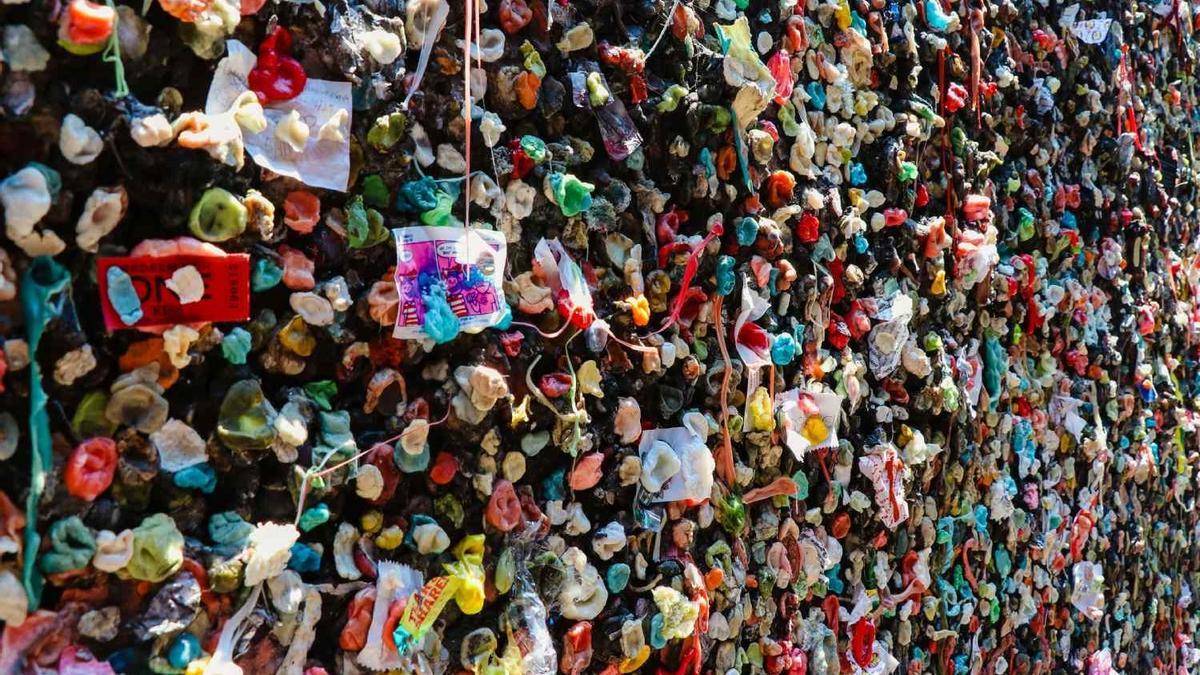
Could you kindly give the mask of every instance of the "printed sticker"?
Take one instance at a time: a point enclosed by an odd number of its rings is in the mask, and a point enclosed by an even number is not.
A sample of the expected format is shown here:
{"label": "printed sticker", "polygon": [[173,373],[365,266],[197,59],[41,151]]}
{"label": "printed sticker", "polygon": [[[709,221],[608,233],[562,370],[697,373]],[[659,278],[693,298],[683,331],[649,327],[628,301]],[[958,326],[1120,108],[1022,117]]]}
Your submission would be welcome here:
{"label": "printed sticker", "polygon": [[[183,254],[167,256],[103,257],[96,260],[102,312],[107,329],[144,328],[206,322],[247,321],[250,314],[250,258],[248,254],[231,254],[220,256]],[[108,295],[108,269],[118,267],[131,277],[133,288],[141,303],[141,318],[129,325],[124,322]],[[203,281],[203,295],[197,300],[185,304],[171,287],[174,272],[188,266],[193,267]]]}

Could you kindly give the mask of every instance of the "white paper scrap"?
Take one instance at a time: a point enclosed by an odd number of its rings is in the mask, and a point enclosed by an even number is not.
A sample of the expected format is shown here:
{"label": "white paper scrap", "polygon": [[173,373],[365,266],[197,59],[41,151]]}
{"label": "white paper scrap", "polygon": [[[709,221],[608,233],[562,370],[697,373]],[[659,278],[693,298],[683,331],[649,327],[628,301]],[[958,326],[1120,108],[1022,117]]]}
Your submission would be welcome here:
{"label": "white paper scrap", "polygon": [[[264,112],[269,126],[263,131],[254,135],[243,130],[245,147],[258,165],[275,173],[298,179],[309,186],[346,192],[350,171],[349,133],[344,134],[343,142],[319,139],[318,131],[321,126],[340,111],[352,112],[352,84],[309,78],[301,94],[294,99],[264,105]],[[230,39],[227,43],[228,55],[219,62],[209,90],[205,108],[206,115],[214,115],[226,112],[240,94],[248,90],[247,77],[257,61],[256,55],[240,41]],[[276,125],[294,109],[311,131],[304,152],[297,152],[275,137]],[[346,128],[350,127],[350,119],[346,119]]]}

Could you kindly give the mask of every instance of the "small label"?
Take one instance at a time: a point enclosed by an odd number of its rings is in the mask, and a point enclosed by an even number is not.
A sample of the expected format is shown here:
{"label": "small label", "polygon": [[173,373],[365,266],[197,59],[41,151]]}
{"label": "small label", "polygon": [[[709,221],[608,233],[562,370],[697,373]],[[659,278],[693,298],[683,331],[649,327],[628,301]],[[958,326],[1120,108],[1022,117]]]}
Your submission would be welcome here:
{"label": "small label", "polygon": [[[178,255],[155,257],[106,257],[97,259],[97,272],[103,316],[107,330],[156,327],[205,322],[247,321],[250,313],[250,258],[248,254],[229,254],[224,256]],[[117,266],[128,274],[141,303],[142,318],[132,325],[125,325],[108,298],[107,270]],[[204,281],[204,294],[198,301],[183,305],[167,284],[176,270],[189,265],[194,266]]]}

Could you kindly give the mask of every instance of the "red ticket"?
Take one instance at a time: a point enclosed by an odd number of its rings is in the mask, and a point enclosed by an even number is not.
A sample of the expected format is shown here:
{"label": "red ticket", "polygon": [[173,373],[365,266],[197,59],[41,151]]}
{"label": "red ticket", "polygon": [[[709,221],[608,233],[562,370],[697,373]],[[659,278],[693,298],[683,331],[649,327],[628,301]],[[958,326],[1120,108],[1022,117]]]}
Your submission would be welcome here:
{"label": "red ticket", "polygon": [[[107,257],[97,259],[97,273],[103,315],[107,329],[144,328],[204,322],[246,321],[250,317],[250,259],[248,254],[231,254],[220,256],[182,254],[169,256]],[[131,326],[125,324],[109,300],[107,275],[108,269],[115,266],[120,268],[130,276],[141,303],[142,318]],[[204,293],[200,300],[186,304],[181,303],[178,296],[166,284],[175,271],[189,265],[195,267],[204,283]]]}

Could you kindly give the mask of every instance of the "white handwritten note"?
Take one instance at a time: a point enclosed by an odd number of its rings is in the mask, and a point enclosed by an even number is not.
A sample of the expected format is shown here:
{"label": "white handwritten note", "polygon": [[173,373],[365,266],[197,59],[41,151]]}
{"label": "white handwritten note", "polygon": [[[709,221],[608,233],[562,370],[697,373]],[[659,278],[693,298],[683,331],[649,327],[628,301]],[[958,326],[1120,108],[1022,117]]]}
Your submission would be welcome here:
{"label": "white handwritten note", "polygon": [[[263,108],[269,126],[262,133],[253,134],[243,131],[245,146],[256,163],[275,173],[295,178],[313,187],[346,191],[350,172],[349,145],[349,117],[343,125],[344,141],[321,140],[318,136],[319,128],[341,110],[352,112],[351,83],[308,79],[303,92],[292,100],[268,104]],[[257,61],[256,55],[240,41],[230,39],[227,43],[228,55],[219,62],[207,97],[205,111],[210,116],[228,111],[237,96],[248,89],[245,79]],[[297,152],[275,137],[276,125],[294,109],[311,131],[304,152]]]}
{"label": "white handwritten note", "polygon": [[1077,38],[1086,43],[1091,44],[1099,44],[1103,42],[1107,36],[1113,19],[1106,18],[1077,21],[1072,27],[1072,31]]}

